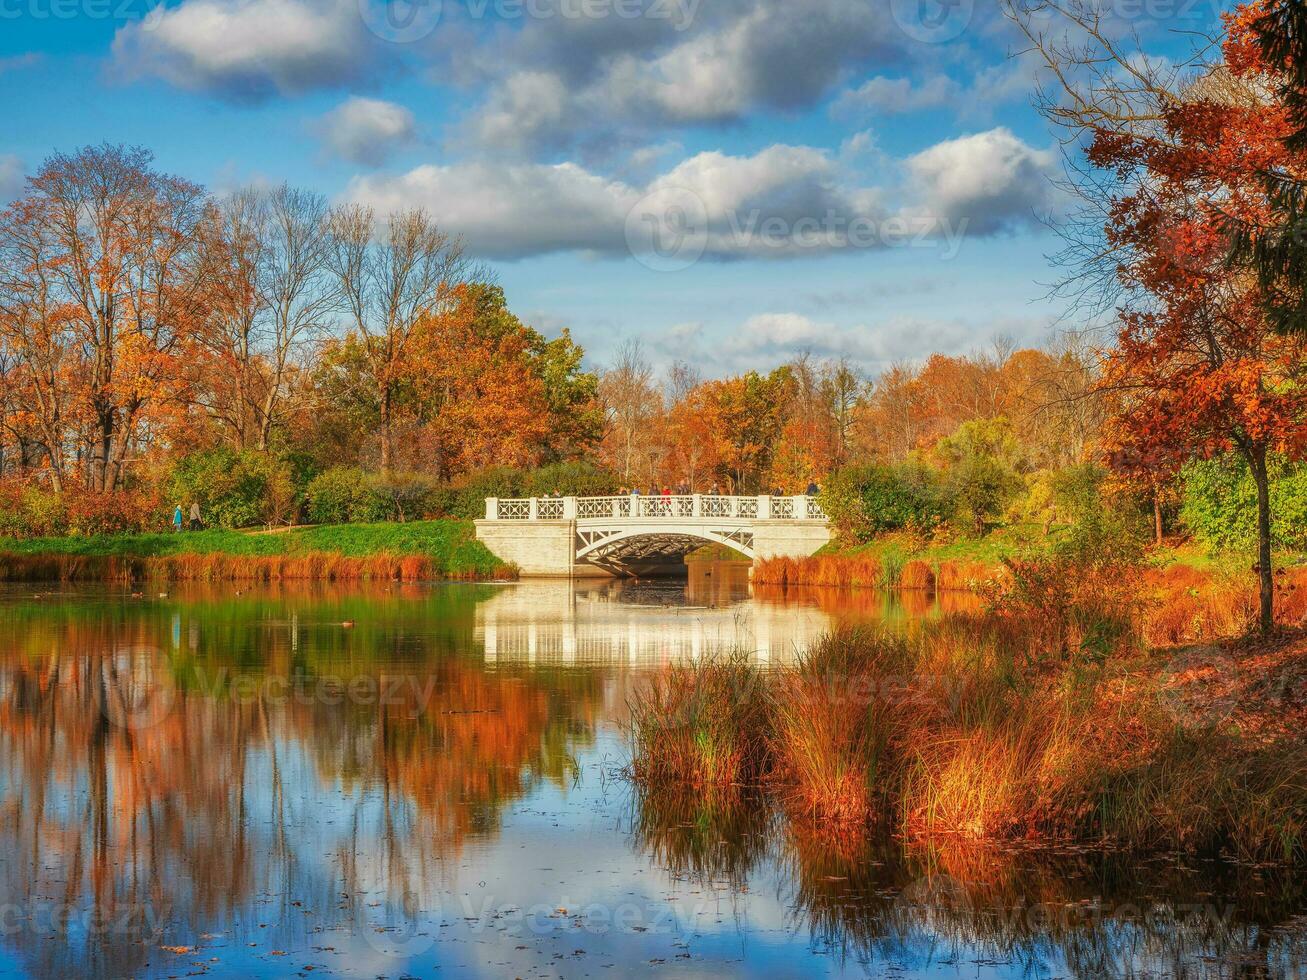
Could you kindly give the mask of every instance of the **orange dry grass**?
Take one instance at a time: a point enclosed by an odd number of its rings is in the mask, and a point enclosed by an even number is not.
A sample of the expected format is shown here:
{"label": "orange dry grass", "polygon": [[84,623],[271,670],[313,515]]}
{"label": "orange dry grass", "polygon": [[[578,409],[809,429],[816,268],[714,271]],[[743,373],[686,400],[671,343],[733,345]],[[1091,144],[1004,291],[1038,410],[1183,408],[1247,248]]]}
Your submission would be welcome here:
{"label": "orange dry grass", "polygon": [[757,782],[764,773],[767,761],[764,752],[766,713],[762,699],[761,678],[744,659],[718,658],[690,664],[672,664],[636,687],[629,700],[635,750],[631,772],[637,780],[660,784],[680,784],[702,788]]}
{"label": "orange dry grass", "polygon": [[[877,588],[885,585],[884,566],[879,557],[859,555],[819,555],[804,559],[777,558],[760,561],[755,567],[753,578],[755,583],[768,585],[869,587]],[[906,563],[900,573],[897,587],[906,590],[968,591],[979,592],[1007,581],[1007,570],[1001,566],[966,560],[946,560],[933,565],[925,560],[917,559]]]}
{"label": "orange dry grass", "polygon": [[363,557],[353,557],[324,552],[294,556],[231,556],[219,554],[170,556],[146,561],[147,573],[158,577],[183,581],[225,580],[278,581],[306,580],[323,581],[394,581],[411,582],[436,578],[437,572],[430,560],[421,556],[402,556],[385,553]]}
{"label": "orange dry grass", "polygon": [[969,591],[974,592],[985,591],[992,586],[1006,583],[1009,578],[1007,569],[1003,567],[976,561],[962,560],[947,560],[939,563],[936,572],[936,587],[942,591]]}
{"label": "orange dry grass", "polygon": [[[1258,585],[1252,574],[1230,577],[1179,565],[1149,570],[1142,578],[1141,590],[1147,601],[1143,637],[1150,646],[1158,647],[1236,637],[1249,633],[1255,624],[1258,610]],[[1275,611],[1276,621],[1283,626],[1300,626],[1307,617],[1307,567],[1276,570]]]}
{"label": "orange dry grass", "polygon": [[759,561],[755,567],[753,578],[756,583],[774,585],[835,586],[876,588],[883,584],[883,566],[877,557],[820,555],[800,560],[784,558]]}
{"label": "orange dry grass", "polygon": [[932,591],[936,584],[936,576],[934,571],[928,563],[920,560],[914,560],[906,563],[901,570],[898,585],[901,590],[921,590]]}

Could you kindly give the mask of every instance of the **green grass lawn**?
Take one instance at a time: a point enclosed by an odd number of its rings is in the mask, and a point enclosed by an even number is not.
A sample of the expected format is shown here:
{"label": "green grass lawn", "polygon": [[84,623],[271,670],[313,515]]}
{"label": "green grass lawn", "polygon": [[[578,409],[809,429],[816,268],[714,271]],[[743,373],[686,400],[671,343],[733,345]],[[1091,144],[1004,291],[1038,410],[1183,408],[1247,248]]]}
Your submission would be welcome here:
{"label": "green grass lawn", "polygon": [[473,522],[460,520],[439,520],[416,522],[320,526],[288,529],[280,532],[209,530],[190,532],[104,536],[21,539],[0,539],[0,554],[34,557],[57,556],[143,558],[214,554],[255,557],[294,556],[327,552],[348,557],[366,557],[382,553],[426,556],[450,574],[474,572],[490,575],[502,565],[475,537]]}
{"label": "green grass lawn", "polygon": [[1019,524],[1000,527],[979,538],[968,537],[942,543],[923,543],[903,534],[886,534],[868,543],[852,548],[842,548],[834,544],[828,545],[821,553],[853,556],[889,558],[900,561],[921,560],[934,564],[943,561],[971,561],[999,564],[1003,559],[1045,551],[1056,537],[1057,529],[1047,540],[1042,533],[1042,527],[1034,524]]}

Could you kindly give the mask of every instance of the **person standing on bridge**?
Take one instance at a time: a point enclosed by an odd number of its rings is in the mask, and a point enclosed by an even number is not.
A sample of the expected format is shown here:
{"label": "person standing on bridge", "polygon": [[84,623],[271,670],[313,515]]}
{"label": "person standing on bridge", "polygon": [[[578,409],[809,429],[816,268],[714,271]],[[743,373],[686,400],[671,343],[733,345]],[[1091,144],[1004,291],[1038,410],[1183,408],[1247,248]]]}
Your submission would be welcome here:
{"label": "person standing on bridge", "polygon": [[808,497],[817,497],[820,493],[820,488],[815,480],[810,480],[806,492]]}

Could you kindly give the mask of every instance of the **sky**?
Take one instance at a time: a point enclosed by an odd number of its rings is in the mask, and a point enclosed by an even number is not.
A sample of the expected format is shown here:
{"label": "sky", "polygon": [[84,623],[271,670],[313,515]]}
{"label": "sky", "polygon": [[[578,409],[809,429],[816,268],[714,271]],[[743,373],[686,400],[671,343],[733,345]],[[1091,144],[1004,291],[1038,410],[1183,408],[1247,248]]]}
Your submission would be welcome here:
{"label": "sky", "polygon": [[[871,374],[895,363],[986,348],[998,336],[1037,345],[1063,324],[1064,302],[1049,297],[1057,239],[1050,226],[1068,207],[1057,181],[1063,165],[1058,137],[1030,106],[1038,68],[992,0],[308,0],[0,0],[0,201],[22,193],[23,177],[52,152],[106,141],[152,149],[158,166],[224,193],[245,185],[290,183],[377,210],[423,207],[493,269],[515,313],[550,336],[569,328],[598,368],[634,338],[657,365],[685,360],[707,377],[773,366],[805,350],[818,358],[846,357]],[[1110,29],[1166,56],[1219,22],[1218,0],[1086,0],[1100,5]]]}

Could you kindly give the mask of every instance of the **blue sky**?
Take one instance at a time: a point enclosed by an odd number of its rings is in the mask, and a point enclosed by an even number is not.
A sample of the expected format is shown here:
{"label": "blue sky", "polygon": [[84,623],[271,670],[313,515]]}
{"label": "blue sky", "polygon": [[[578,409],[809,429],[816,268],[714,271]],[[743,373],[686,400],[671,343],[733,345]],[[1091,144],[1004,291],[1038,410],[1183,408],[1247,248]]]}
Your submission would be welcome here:
{"label": "blue sky", "polygon": [[[162,167],[223,192],[248,182],[298,184],[379,209],[422,205],[494,267],[516,313],[549,333],[569,326],[598,366],[627,338],[639,337],[655,362],[688,359],[707,375],[771,366],[799,351],[850,358],[872,373],[892,362],[986,346],[999,333],[1029,343],[1043,340],[1063,307],[1046,298],[1056,240],[1043,223],[1065,205],[1053,181],[1061,168],[1056,140],[1029,105],[1036,68],[991,0],[421,0],[418,6],[381,0],[0,0],[0,87],[6,124],[0,131],[0,198],[20,193],[22,176],[53,150],[106,141],[146,145]],[[1097,0],[1117,33],[1135,32],[1163,53],[1182,44],[1186,32],[1213,29],[1220,7],[1212,0]]]}

